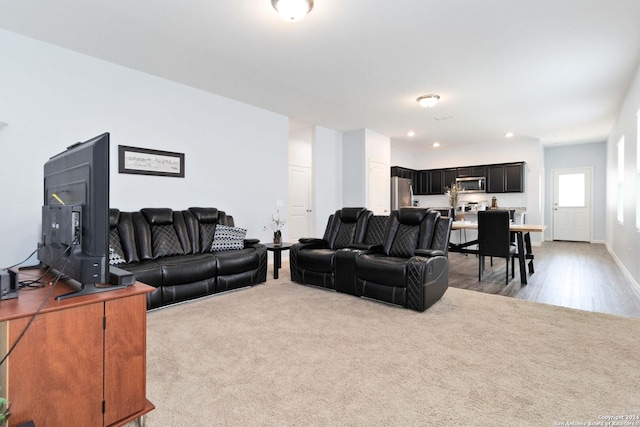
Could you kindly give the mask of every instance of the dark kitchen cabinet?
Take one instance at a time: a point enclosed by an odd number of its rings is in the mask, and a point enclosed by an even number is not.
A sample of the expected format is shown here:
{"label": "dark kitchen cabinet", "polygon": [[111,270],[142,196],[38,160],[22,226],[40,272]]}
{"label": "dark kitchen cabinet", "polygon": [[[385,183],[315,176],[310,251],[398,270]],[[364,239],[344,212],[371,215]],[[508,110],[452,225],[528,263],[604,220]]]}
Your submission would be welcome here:
{"label": "dark kitchen cabinet", "polygon": [[395,166],[391,167],[391,177],[398,176],[396,177],[411,179],[415,186],[416,172],[416,171],[412,169],[400,167],[398,166]]}
{"label": "dark kitchen cabinet", "polygon": [[441,169],[429,170],[425,171],[427,176],[426,178],[427,182],[428,192],[425,194],[434,195],[445,194],[446,188],[451,186],[455,182],[456,176],[456,168],[450,168],[448,169]]}
{"label": "dark kitchen cabinet", "polygon": [[424,170],[419,170],[421,171],[416,171],[416,177],[414,189],[414,194],[419,195],[425,195],[429,194],[429,175],[428,171]]}
{"label": "dark kitchen cabinet", "polygon": [[412,179],[415,177],[415,170],[410,169],[397,166],[393,166],[392,168],[391,166],[391,175],[392,177],[396,176],[401,178],[405,178]]}
{"label": "dark kitchen cabinet", "polygon": [[486,177],[486,193],[524,192],[525,185],[524,180],[524,162],[515,162],[513,163],[471,166],[443,169],[415,170],[398,166],[391,167],[391,176],[397,176],[403,178],[411,179],[415,195],[434,195],[445,194],[446,188],[450,188],[455,181],[457,177]]}
{"label": "dark kitchen cabinet", "polygon": [[[409,179],[412,181],[412,186],[414,194],[421,194],[417,192],[417,187],[419,186],[418,177],[418,171],[411,169],[398,166],[392,166],[391,169],[391,177],[397,177]],[[421,193],[426,195],[426,193]]]}
{"label": "dark kitchen cabinet", "polygon": [[486,168],[487,172],[486,179],[486,193],[492,193],[517,192],[524,192],[524,162],[519,162],[518,163],[491,165]]}
{"label": "dark kitchen cabinet", "polygon": [[455,182],[457,174],[457,169],[453,168],[449,168],[451,169],[444,169],[443,172],[443,186],[442,190],[440,194],[444,194],[446,191],[445,187],[449,187],[450,188]]}
{"label": "dark kitchen cabinet", "polygon": [[468,167],[461,167],[457,168],[457,177],[480,177],[485,176],[486,172],[485,171],[485,166],[472,166]]}
{"label": "dark kitchen cabinet", "polygon": [[505,164],[505,192],[524,192],[524,163]]}
{"label": "dark kitchen cabinet", "polygon": [[426,194],[432,195],[439,194],[443,194],[443,171],[439,169],[437,170],[427,170],[428,178],[428,193]]}

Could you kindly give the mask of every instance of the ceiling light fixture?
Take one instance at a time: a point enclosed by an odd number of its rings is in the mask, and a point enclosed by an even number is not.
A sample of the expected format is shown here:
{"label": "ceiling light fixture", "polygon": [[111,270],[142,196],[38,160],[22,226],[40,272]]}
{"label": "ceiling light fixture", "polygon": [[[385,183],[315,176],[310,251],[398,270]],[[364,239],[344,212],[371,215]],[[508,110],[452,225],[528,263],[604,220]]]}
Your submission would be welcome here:
{"label": "ceiling light fixture", "polygon": [[507,138],[510,138],[514,136],[514,133],[512,132],[506,132],[504,136]]}
{"label": "ceiling light fixture", "polygon": [[410,137],[411,137],[415,136],[415,132],[412,130],[411,130],[407,132],[407,136]]}
{"label": "ceiling light fixture", "polygon": [[272,5],[277,12],[281,15],[281,17],[289,21],[298,21],[304,18],[313,8],[314,4],[314,0],[271,0]]}
{"label": "ceiling light fixture", "polygon": [[432,145],[432,146],[437,148],[438,146],[439,148],[440,144],[439,142],[434,142]]}
{"label": "ceiling light fixture", "polygon": [[421,96],[416,99],[416,100],[422,107],[427,108],[433,107],[439,100],[441,96],[433,94],[428,95]]}

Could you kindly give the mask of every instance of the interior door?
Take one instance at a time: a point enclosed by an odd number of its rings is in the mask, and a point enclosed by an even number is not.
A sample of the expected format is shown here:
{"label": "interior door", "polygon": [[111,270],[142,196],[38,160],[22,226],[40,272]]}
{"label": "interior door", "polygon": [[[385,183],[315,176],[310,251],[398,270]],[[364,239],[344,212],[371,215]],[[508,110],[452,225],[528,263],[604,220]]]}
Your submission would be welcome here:
{"label": "interior door", "polygon": [[311,168],[296,166],[289,166],[289,209],[288,228],[289,234],[288,241],[295,242],[302,237],[309,237],[313,236],[311,228],[312,224],[312,218],[311,195],[312,187]]}
{"label": "interior door", "polygon": [[553,215],[553,240],[582,241],[589,242],[591,238],[592,222],[592,172],[590,168],[554,170],[553,175],[554,190]]}
{"label": "interior door", "polygon": [[383,163],[374,161],[369,161],[369,169],[368,208],[370,210],[376,215],[389,215],[390,193],[390,187],[389,183],[390,175],[389,166]]}

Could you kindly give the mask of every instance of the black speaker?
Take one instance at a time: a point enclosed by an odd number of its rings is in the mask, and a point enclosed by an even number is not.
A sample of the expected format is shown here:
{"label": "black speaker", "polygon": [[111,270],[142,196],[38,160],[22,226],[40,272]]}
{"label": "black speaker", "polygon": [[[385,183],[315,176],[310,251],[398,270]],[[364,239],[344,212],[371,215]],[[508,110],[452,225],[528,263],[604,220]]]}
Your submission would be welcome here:
{"label": "black speaker", "polygon": [[0,270],[0,300],[12,299],[18,297],[18,284],[17,275],[14,271],[8,270]]}

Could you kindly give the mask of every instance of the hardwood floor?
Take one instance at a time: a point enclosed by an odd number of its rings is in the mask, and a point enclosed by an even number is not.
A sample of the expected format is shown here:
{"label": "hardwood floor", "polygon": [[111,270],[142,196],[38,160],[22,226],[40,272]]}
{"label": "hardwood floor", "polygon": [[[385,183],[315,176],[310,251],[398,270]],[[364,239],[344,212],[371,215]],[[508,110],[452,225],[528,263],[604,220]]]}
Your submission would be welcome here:
{"label": "hardwood floor", "polygon": [[494,258],[493,267],[487,257],[485,273],[482,282],[478,282],[478,260],[476,256],[449,252],[450,268],[449,286],[459,288],[507,296],[527,300],[590,311],[640,318],[640,287],[625,276],[603,244],[553,241],[533,246],[535,273],[528,276],[528,285],[521,285],[517,261],[515,267],[515,277],[505,286],[505,259]]}

